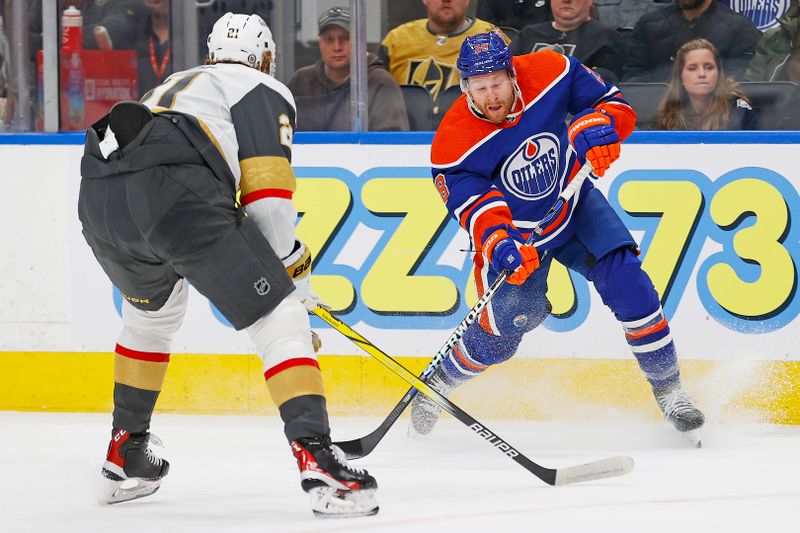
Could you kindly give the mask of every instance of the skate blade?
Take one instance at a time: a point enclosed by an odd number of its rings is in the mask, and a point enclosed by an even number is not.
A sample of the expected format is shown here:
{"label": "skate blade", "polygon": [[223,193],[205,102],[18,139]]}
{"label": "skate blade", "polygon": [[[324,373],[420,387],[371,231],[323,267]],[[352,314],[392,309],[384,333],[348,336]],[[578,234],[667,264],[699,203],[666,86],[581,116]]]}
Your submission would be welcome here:
{"label": "skate blade", "polygon": [[110,505],[125,502],[145,497],[153,494],[159,489],[161,480],[146,480],[134,478],[122,480],[115,480],[104,478],[104,485],[102,495],[98,498],[99,504]]}
{"label": "skate blade", "polygon": [[421,433],[414,428],[413,424],[410,420],[407,427],[407,437],[411,439],[421,439],[425,438],[429,434]]}
{"label": "skate blade", "polygon": [[374,489],[353,491],[343,491],[330,487],[317,487],[309,491],[312,509],[315,516],[322,518],[345,518],[365,516],[371,516],[377,514],[379,509]]}
{"label": "skate blade", "polygon": [[692,430],[681,433],[684,438],[696,448],[702,448],[702,440],[700,430],[696,429],[697,430]]}
{"label": "skate blade", "polygon": [[438,421],[438,419],[434,421],[426,431],[420,431],[414,426],[413,419],[410,419],[407,428],[407,437],[413,439],[423,439],[428,437],[432,432],[435,426]]}

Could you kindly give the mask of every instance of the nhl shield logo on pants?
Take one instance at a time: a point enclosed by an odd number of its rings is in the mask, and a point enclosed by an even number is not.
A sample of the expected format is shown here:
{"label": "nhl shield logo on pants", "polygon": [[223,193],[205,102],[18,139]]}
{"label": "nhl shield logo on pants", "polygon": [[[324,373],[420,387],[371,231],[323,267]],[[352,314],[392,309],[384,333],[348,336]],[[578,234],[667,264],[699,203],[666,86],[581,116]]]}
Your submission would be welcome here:
{"label": "nhl shield logo on pants", "polygon": [[256,281],[254,283],[254,287],[257,293],[261,296],[265,296],[270,291],[271,287],[269,283],[265,277],[261,277]]}

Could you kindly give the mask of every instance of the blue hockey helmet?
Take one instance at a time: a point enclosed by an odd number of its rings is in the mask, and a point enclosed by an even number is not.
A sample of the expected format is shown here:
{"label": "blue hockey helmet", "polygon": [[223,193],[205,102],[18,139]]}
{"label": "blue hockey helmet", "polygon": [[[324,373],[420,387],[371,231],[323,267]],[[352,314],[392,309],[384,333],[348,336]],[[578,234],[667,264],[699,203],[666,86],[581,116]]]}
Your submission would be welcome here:
{"label": "blue hockey helmet", "polygon": [[[507,71],[513,83],[514,97],[512,109],[516,106],[518,102],[523,102],[521,90],[517,82],[512,60],[512,55],[503,37],[502,33],[494,31],[467,37],[462,44],[456,64],[461,77],[460,84],[462,92],[466,94],[469,109],[479,118],[486,119],[475,103],[468,87],[467,81],[469,77],[484,75],[502,71]],[[524,105],[516,111],[510,113],[505,119],[511,122],[522,113]]]}
{"label": "blue hockey helmet", "polygon": [[467,37],[462,44],[456,64],[462,80],[474,76],[488,74],[502,70],[512,71],[512,55],[502,36],[497,32],[489,32]]}

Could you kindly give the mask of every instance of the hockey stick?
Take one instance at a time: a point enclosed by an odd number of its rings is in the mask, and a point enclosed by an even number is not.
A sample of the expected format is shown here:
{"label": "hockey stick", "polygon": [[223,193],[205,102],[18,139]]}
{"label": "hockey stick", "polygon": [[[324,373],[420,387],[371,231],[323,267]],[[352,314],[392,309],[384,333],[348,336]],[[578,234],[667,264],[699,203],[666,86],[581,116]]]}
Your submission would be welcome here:
{"label": "hockey stick", "polygon": [[[419,380],[426,381],[431,376],[445,358],[448,352],[465,333],[468,327],[477,319],[481,312],[488,304],[505,280],[512,272],[506,268],[486,290],[482,296],[454,331],[420,375]],[[369,454],[382,439],[411,402],[418,392],[416,388],[411,387],[382,423],[372,432],[360,438],[352,440],[334,443],[351,459],[363,457]],[[586,162],[574,177],[545,216],[532,231],[526,244],[533,244],[536,238],[541,235],[553,216],[560,211],[565,203],[579,190],[586,178],[590,175],[592,168],[591,163]]]}
{"label": "hockey stick", "polygon": [[483,424],[479,422],[416,376],[406,368],[322,307],[316,306],[311,311],[416,389],[423,393],[489,443],[496,449],[516,462],[549,485],[562,485],[623,475],[632,471],[634,464],[632,457],[618,456],[571,467],[554,469],[544,467],[532,461]]}

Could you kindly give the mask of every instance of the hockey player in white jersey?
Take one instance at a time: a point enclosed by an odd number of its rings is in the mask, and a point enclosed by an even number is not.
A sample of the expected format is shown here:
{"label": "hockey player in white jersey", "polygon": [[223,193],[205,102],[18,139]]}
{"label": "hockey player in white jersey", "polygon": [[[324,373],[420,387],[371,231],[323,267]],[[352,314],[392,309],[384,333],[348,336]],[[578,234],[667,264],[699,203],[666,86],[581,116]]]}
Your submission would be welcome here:
{"label": "hockey player in white jersey", "polygon": [[[319,303],[309,287],[311,253],[295,236],[296,211],[291,200],[296,182],[290,163],[296,109],[290,91],[274,77],[275,47],[269,28],[260,17],[227,13],[216,22],[208,39],[209,56],[205,65],[174,74],[143,97],[142,103],[122,102],[87,132],[78,211],[86,240],[109,278],[123,294],[123,327],[115,351],[113,431],[102,473],[110,485],[102,501],[116,503],[153,494],[170,466],[150,450],[150,419],[166,373],[173,336],[181,324],[186,308],[189,282],[218,308],[237,330],[246,329],[262,361],[266,384],[285,424],[285,433],[300,470],[302,488],[311,494],[312,508],[317,516],[355,516],[376,514],[376,480],[364,470],[349,465],[340,450],[331,444],[324,390],[306,305]],[[241,192],[240,207],[236,201],[237,190]]]}

